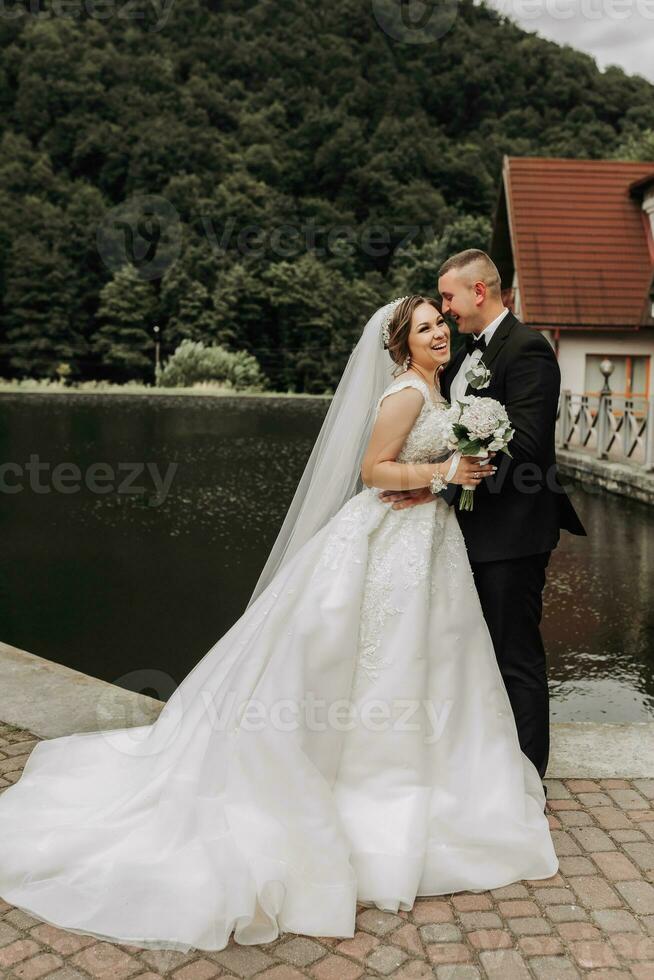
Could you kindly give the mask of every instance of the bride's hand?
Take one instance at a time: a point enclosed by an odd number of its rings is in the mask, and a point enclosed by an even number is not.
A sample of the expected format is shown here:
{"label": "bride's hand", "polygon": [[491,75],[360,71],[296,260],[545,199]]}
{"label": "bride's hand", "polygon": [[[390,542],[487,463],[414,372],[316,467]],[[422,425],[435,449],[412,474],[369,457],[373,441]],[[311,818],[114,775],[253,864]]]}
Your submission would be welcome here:
{"label": "bride's hand", "polygon": [[[461,484],[478,486],[484,478],[494,475],[498,468],[491,462],[481,465],[479,458],[472,456],[462,456],[456,471],[450,482],[454,484]],[[489,453],[487,457],[491,458],[495,456],[495,453]]]}
{"label": "bride's hand", "polygon": [[425,487],[414,490],[400,491],[393,491],[389,490],[380,492],[379,497],[383,502],[392,504],[393,509],[403,509],[420,504],[426,503],[436,499],[435,495],[430,492],[429,488]]}
{"label": "bride's hand", "polygon": [[[479,458],[470,456],[462,456],[456,471],[449,482],[455,484],[461,484],[478,486],[484,478],[495,474],[497,467],[491,462],[481,464]],[[436,496],[426,487],[403,491],[381,491],[378,495],[382,502],[392,504],[393,509],[403,509],[436,500]],[[488,453],[488,458],[492,459],[497,453]]]}

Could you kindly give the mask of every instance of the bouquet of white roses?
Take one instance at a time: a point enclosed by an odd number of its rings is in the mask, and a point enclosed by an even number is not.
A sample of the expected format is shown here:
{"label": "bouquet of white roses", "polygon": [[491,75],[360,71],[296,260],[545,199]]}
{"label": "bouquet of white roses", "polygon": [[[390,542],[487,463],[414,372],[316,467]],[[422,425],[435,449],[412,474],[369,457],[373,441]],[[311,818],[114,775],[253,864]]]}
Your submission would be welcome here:
{"label": "bouquet of white roses", "polygon": [[[448,446],[464,455],[486,457],[489,452],[501,451],[510,456],[508,445],[514,434],[506,409],[499,401],[491,398],[468,395],[457,401],[453,407],[459,409],[453,413],[453,419],[448,437]],[[464,486],[459,503],[460,510],[472,511],[474,504],[474,486]]]}

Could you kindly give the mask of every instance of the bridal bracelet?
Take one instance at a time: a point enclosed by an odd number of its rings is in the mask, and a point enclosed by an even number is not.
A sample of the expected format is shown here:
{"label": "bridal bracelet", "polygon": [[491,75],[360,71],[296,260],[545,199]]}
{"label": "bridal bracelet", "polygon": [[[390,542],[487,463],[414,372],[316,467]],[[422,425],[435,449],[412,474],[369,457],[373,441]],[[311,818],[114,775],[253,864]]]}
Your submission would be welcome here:
{"label": "bridal bracelet", "polygon": [[429,485],[429,488],[432,494],[436,495],[446,488],[455,474],[461,458],[461,452],[454,453],[448,470],[445,476],[436,470]]}

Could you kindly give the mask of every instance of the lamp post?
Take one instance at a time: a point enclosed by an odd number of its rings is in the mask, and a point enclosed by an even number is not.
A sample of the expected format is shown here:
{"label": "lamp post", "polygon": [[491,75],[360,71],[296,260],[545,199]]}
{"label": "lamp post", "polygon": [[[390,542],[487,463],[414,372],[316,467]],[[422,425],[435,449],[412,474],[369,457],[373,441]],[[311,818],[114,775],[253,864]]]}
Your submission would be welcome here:
{"label": "lamp post", "polygon": [[598,438],[598,450],[597,454],[599,459],[608,459],[608,446],[611,428],[610,421],[610,416],[612,405],[611,389],[609,383],[609,378],[614,370],[614,363],[608,358],[604,358],[600,364],[600,370],[604,378],[604,385],[600,394],[599,403]]}
{"label": "lamp post", "polygon": [[153,328],[155,347],[155,384],[156,384],[160,368],[160,328],[156,323]]}
{"label": "lamp post", "polygon": [[614,370],[614,363],[608,358],[604,358],[600,364],[600,370],[604,378],[604,385],[601,392],[602,395],[611,395],[611,389],[609,383],[609,379]]}

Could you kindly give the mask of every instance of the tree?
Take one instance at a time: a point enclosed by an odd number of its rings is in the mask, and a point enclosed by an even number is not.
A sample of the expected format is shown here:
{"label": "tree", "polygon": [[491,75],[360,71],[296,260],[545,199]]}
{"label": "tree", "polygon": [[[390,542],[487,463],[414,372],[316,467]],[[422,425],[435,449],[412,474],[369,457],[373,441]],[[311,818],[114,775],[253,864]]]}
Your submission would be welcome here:
{"label": "tree", "polygon": [[491,225],[489,220],[483,217],[462,216],[447,226],[441,235],[421,245],[412,245],[396,253],[390,274],[397,295],[407,295],[413,293],[425,293],[429,295],[437,295],[437,278],[439,268],[448,257],[467,248],[479,248],[484,250],[488,249],[491,232]]}
{"label": "tree", "polygon": [[215,289],[212,295],[213,308],[216,314],[215,341],[231,349],[245,349],[264,356],[260,358],[262,364],[266,364],[264,347],[278,347],[279,339],[274,322],[270,319],[272,314],[259,270],[255,269],[252,263],[241,261],[224,268],[219,272]]}
{"label": "tree", "polygon": [[3,355],[15,375],[26,377],[46,377],[55,375],[57,363],[61,361],[71,362],[85,355],[84,338],[74,329],[70,315],[74,291],[74,271],[59,249],[50,248],[29,232],[14,239],[8,258],[6,275],[7,281],[2,322],[4,341]]}
{"label": "tree", "polygon": [[277,372],[282,385],[290,389],[318,393],[333,390],[362,327],[376,308],[384,303],[381,277],[371,275],[349,284],[339,271],[318,260],[314,255],[308,254],[293,262],[279,262],[264,272],[262,278],[283,356]]}
{"label": "tree", "polygon": [[160,305],[166,316],[165,335],[165,342],[167,350],[174,350],[185,339],[197,341],[209,341],[217,330],[217,318],[208,289],[203,283],[192,278],[180,264],[176,262],[165,275],[162,281],[160,296]]}
{"label": "tree", "polygon": [[156,298],[151,282],[142,281],[131,265],[125,265],[119,269],[101,291],[98,318],[100,325],[93,346],[107,375],[114,380],[124,381],[133,379],[150,380],[153,369],[153,349],[152,328],[155,322]]}
{"label": "tree", "polygon": [[639,132],[633,133],[622,142],[615,150],[614,155],[616,159],[628,161],[654,161],[654,128]]}

